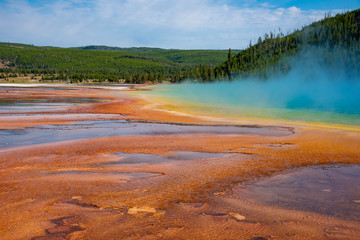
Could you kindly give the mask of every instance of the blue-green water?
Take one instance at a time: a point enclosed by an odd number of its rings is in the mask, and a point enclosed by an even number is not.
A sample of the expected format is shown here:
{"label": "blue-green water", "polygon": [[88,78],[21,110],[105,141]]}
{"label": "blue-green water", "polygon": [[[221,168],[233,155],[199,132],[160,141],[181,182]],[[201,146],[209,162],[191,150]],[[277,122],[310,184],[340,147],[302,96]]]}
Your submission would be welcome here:
{"label": "blue-green water", "polygon": [[154,90],[150,94],[164,98],[181,108],[182,105],[204,114],[213,115],[226,115],[242,117],[259,118],[267,118],[297,121],[318,122],[351,125],[360,125],[360,81],[345,79],[340,77],[332,78],[322,76],[315,78],[311,78],[302,77],[301,73],[297,72],[295,76],[289,75],[283,76],[265,81],[257,79],[241,79],[233,81],[224,81],[212,83],[191,83],[191,82],[175,85],[160,85],[153,88]]}

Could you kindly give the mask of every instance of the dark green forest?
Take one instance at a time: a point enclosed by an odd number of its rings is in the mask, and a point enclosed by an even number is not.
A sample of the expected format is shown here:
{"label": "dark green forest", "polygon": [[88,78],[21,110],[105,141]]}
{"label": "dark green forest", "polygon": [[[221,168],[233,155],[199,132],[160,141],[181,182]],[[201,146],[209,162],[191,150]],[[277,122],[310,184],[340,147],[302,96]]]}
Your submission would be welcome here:
{"label": "dark green forest", "polygon": [[[226,60],[227,51],[221,50],[188,50],[168,49],[154,48],[140,47],[124,48],[114,47],[102,46],[90,45],[92,46],[78,47],[73,49],[108,51],[112,51],[131,54],[146,57],[166,60],[180,64],[187,65],[192,67],[199,64],[203,64],[211,66],[219,65]],[[234,50],[235,54],[241,51],[239,50]]]}
{"label": "dark green forest", "polygon": [[300,30],[297,30],[290,34],[284,35],[281,31],[268,33],[258,39],[256,43],[250,42],[249,47],[234,56],[229,48],[227,60],[215,67],[211,67],[204,65],[199,66],[195,69],[185,73],[182,79],[195,79],[201,81],[208,81],[221,80],[250,75],[266,79],[274,74],[285,73],[291,69],[291,57],[295,56],[306,51],[311,52],[311,56],[317,58],[322,59],[320,63],[326,67],[335,67],[344,70],[351,75],[360,76],[360,9],[335,16],[326,15],[324,19],[304,27]]}
{"label": "dark green forest", "polygon": [[318,21],[286,35],[280,30],[264,34],[255,42],[250,42],[248,48],[241,50],[185,50],[150,48],[125,48],[102,46],[89,46],[73,48],[41,47],[31,45],[10,43],[0,43],[0,79],[22,75],[40,76],[43,81],[61,81],[82,82],[86,81],[97,82],[142,83],[155,83],[164,81],[177,82],[187,79],[202,81],[230,80],[236,77],[254,75],[261,78],[266,78],[275,74],[288,72],[291,68],[291,63],[288,59],[305,51],[310,51],[322,60],[321,64],[341,68],[350,74],[360,75],[360,9],[335,16],[326,15],[323,20]]}
{"label": "dark green forest", "polygon": [[209,66],[215,66],[221,63],[226,59],[227,50],[168,50],[157,48],[123,48],[100,46],[91,46],[75,48],[40,47],[31,45],[11,43],[0,43],[0,74],[0,78],[13,77],[19,75],[24,75],[28,74],[41,76],[43,80],[57,80],[62,81],[69,80],[72,82],[82,82],[85,80],[92,80],[92,82],[101,82],[105,81],[112,82],[137,83],[171,81],[178,81],[184,72],[192,70],[200,63]]}

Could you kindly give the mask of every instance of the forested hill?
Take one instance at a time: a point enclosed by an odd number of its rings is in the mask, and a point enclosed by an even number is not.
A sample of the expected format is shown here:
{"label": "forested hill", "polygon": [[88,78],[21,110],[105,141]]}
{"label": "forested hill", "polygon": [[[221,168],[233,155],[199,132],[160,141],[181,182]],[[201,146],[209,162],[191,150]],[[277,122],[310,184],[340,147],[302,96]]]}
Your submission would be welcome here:
{"label": "forested hill", "polygon": [[170,50],[155,48],[122,48],[102,46],[92,46],[76,48],[40,47],[31,45],[14,43],[0,43],[0,79],[6,79],[10,77],[28,75],[37,76],[44,80],[70,80],[73,82],[81,82],[87,80],[95,82],[101,82],[105,81],[112,82],[141,83],[148,82],[175,81],[179,80],[183,72],[194,69],[198,64],[202,64],[210,66],[215,66],[226,60],[227,50]]}
{"label": "forested hill", "polygon": [[[225,59],[226,61],[227,51],[221,50],[190,50],[168,49],[155,48],[143,47],[135,47],[127,48],[113,47],[98,45],[89,45],[91,46],[77,47],[73,49],[104,51],[111,51],[115,52],[132,54],[147,57],[149,57],[166,60],[177,63],[191,65],[203,64],[211,66],[220,65]],[[233,50],[235,54],[241,51],[239,50]]]}
{"label": "forested hill", "polygon": [[335,17],[327,16],[322,20],[311,24],[290,34],[286,35],[279,31],[278,33],[271,32],[259,38],[256,43],[250,43],[248,48],[234,56],[232,56],[230,48],[227,60],[215,67],[199,66],[194,70],[185,73],[182,79],[195,79],[203,81],[211,81],[219,79],[230,79],[239,76],[255,75],[258,77],[265,78],[275,73],[290,71],[291,65],[288,56],[295,56],[300,53],[308,50],[312,55],[322,59],[322,63],[329,66],[332,65],[343,69],[348,73],[360,76],[360,9],[354,11],[336,15]]}

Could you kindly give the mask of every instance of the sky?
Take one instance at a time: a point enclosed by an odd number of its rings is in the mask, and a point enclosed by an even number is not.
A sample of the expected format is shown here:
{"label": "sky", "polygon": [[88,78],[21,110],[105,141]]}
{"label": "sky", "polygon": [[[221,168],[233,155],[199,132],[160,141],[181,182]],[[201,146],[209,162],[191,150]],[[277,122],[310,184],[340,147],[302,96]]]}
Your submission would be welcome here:
{"label": "sky", "polygon": [[217,0],[58,0],[0,0],[0,42],[11,42],[31,44],[43,46],[73,47],[91,45],[102,45],[124,47],[157,47],[169,49],[242,49],[247,47],[250,41],[255,41],[265,33],[281,31],[286,34],[313,22],[324,18],[325,14],[329,12],[333,15],[360,8],[360,0]]}

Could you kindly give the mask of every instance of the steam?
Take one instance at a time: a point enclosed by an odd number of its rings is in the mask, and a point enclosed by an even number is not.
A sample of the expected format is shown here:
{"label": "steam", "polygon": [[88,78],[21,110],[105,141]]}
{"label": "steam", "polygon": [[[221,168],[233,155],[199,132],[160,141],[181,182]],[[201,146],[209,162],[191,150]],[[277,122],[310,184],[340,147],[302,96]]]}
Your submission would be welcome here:
{"label": "steam", "polygon": [[283,60],[290,65],[291,70],[285,74],[276,74],[265,80],[254,77],[241,78],[231,81],[220,81],[213,83],[200,83],[188,82],[174,86],[161,86],[168,90],[162,93],[175,100],[183,100],[206,105],[216,112],[252,117],[265,117],[298,120],[328,122],[360,125],[360,84],[359,71],[338,58],[330,58],[326,55],[329,51],[320,50],[316,51],[312,49],[301,53],[296,57]]}

